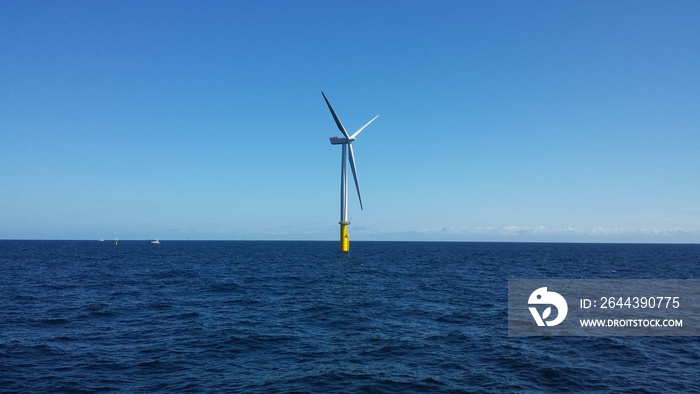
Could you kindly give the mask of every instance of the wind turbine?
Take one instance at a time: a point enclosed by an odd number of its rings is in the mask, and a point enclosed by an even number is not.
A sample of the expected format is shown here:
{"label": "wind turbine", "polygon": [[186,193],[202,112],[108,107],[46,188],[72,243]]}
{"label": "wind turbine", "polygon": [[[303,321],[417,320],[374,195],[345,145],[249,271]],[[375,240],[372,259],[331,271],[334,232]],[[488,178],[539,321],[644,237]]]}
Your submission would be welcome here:
{"label": "wind turbine", "polygon": [[349,252],[349,237],[347,227],[350,223],[348,219],[347,193],[347,172],[348,152],[349,150],[349,160],[356,188],[361,209],[363,209],[355,162],[352,142],[356,139],[357,135],[376,119],[379,115],[376,116],[359,129],[354,134],[349,135],[323,92],[322,93],[323,97],[335,121],[337,126],[342,133],[343,137],[337,136],[329,138],[332,145],[342,145],[341,183],[340,214],[340,244],[342,252]]}

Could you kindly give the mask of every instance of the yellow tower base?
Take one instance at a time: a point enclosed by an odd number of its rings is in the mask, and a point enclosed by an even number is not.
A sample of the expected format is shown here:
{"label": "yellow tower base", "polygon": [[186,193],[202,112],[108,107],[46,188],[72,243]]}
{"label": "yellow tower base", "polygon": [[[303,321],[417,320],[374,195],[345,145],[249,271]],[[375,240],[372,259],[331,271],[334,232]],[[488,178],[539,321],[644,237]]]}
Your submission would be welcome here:
{"label": "yellow tower base", "polygon": [[343,252],[348,252],[349,250],[349,236],[347,228],[349,224],[348,222],[340,222],[340,246],[341,246],[340,250]]}

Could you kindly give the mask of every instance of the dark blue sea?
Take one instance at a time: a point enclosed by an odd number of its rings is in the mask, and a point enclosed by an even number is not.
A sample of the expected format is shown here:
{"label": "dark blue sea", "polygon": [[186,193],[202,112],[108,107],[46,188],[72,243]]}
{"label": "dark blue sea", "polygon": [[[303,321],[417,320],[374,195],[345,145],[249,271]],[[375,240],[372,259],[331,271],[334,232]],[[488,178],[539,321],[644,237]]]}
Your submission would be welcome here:
{"label": "dark blue sea", "polygon": [[521,278],[631,278],[700,279],[700,245],[487,243],[353,242],[350,254],[339,253],[337,242],[162,241],[159,246],[142,241],[99,242],[90,241],[0,241],[0,392],[253,392],[257,393],[414,392],[700,392],[700,337],[508,337],[507,332],[507,280]]}

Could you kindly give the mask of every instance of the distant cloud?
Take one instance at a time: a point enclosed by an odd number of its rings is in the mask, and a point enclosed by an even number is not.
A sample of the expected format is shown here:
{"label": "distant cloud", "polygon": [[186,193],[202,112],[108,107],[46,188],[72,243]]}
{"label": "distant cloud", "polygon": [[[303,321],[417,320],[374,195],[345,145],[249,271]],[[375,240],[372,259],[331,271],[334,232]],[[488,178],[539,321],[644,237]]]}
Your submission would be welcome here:
{"label": "distant cloud", "polygon": [[586,229],[582,229],[570,227],[560,228],[550,228],[543,226],[525,227],[512,225],[500,227],[445,227],[438,229],[426,229],[381,233],[362,232],[362,239],[367,239],[368,234],[372,237],[390,240],[401,240],[490,241],[512,241],[549,242],[603,242],[684,243],[700,243],[700,230],[679,228],[667,229],[623,228],[615,228],[597,227]]}

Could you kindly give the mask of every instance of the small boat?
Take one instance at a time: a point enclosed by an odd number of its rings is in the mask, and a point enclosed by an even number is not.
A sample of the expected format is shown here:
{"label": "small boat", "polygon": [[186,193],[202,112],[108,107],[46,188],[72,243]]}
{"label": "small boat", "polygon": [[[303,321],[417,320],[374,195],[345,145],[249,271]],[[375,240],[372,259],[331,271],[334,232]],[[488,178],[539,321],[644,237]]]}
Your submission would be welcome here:
{"label": "small boat", "polygon": [[149,243],[152,244],[160,244],[159,240],[155,239],[157,240],[150,240]]}

